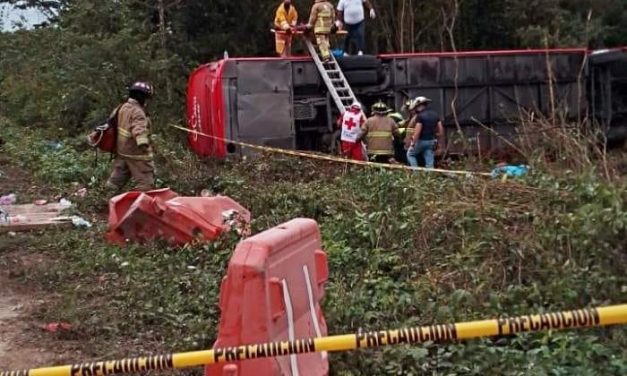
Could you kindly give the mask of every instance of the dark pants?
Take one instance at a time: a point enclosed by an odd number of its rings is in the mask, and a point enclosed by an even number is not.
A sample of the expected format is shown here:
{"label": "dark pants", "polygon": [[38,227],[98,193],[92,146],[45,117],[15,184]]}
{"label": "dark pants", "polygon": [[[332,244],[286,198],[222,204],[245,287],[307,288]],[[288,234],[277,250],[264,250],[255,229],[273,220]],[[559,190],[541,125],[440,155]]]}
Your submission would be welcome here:
{"label": "dark pants", "polygon": [[408,164],[407,157],[407,152],[404,147],[404,143],[403,140],[394,140],[394,157],[397,162],[404,164]]}
{"label": "dark pants", "polygon": [[136,188],[133,190],[142,191],[148,191],[154,189],[155,171],[154,162],[147,161],[123,159],[118,157],[115,160],[113,164],[113,170],[107,184],[108,188],[119,191],[125,186],[132,177],[137,184]]}
{"label": "dark pants", "polygon": [[344,41],[344,52],[349,53],[350,44],[352,40],[357,47],[357,51],[361,51],[365,53],[365,20],[357,24],[353,25],[346,24],[347,31],[347,35]]}
{"label": "dark pants", "polygon": [[370,162],[381,163],[390,163],[390,160],[395,158],[394,157],[393,155],[369,155],[369,160]]}

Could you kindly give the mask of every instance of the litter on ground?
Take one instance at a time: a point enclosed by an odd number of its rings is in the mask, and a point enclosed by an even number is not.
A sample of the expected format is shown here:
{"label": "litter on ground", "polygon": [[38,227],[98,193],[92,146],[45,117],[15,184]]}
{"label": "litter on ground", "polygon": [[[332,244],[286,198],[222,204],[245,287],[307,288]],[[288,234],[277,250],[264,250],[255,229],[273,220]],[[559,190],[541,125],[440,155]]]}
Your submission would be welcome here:
{"label": "litter on ground", "polygon": [[61,214],[67,207],[60,204],[54,203],[52,204],[38,205],[34,204],[14,205],[4,205],[0,206],[0,233],[17,232],[41,229],[52,227],[72,227],[72,218]]}

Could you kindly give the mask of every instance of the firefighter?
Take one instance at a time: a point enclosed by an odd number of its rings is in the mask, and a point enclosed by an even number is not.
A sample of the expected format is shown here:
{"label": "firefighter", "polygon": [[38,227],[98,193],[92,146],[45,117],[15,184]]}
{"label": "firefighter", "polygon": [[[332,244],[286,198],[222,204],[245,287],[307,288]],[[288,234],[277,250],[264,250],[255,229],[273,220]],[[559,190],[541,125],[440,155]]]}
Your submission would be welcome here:
{"label": "firefighter", "polygon": [[334,27],[335,15],[333,6],[329,1],[323,0],[316,0],[311,10],[309,21],[306,28],[310,30],[313,28],[314,33],[316,38],[316,42],[320,51],[322,59],[325,63],[330,60],[331,56],[329,37],[332,27]]}
{"label": "firefighter", "polygon": [[277,9],[274,21],[274,29],[277,31],[283,31],[283,33],[277,32],[275,34],[275,41],[276,53],[282,57],[287,57],[291,56],[292,34],[292,29],[296,27],[298,16],[296,8],[291,4],[291,0],[284,0]]}
{"label": "firefighter", "polygon": [[117,150],[112,172],[106,184],[107,188],[111,190],[120,191],[132,177],[137,184],[135,190],[146,191],[154,188],[155,172],[152,149],[150,142],[150,134],[151,122],[145,109],[146,103],[154,94],[154,87],[149,82],[135,82],[129,88],[128,100],[119,108],[117,120]]}
{"label": "firefighter", "polygon": [[[414,132],[416,120],[415,115],[416,117],[416,112],[417,104],[416,99],[409,99],[403,107],[407,110],[408,116],[404,132],[404,149],[406,154],[411,144],[411,140]],[[407,157],[404,158],[407,159]]]}
{"label": "firefighter", "polygon": [[389,109],[387,115],[390,118],[395,122],[398,128],[399,132],[399,137],[394,137],[394,150],[395,160],[403,164],[407,164],[406,153],[404,146],[404,140],[406,133],[406,129],[405,124],[407,123],[403,116],[400,112],[395,112],[391,109]]}
{"label": "firefighter", "polygon": [[398,129],[395,122],[390,117],[386,116],[388,108],[383,102],[379,101],[372,106],[373,116],[367,119],[363,127],[362,138],[367,137],[367,150],[370,161],[384,163],[395,163],[393,141],[394,137],[399,137]]}
{"label": "firefighter", "polygon": [[432,101],[425,97],[419,97],[414,100],[412,106],[417,113],[412,120],[415,119],[415,128],[411,138],[410,146],[407,153],[407,158],[412,167],[418,167],[416,156],[421,155],[424,159],[426,168],[434,168],[434,149],[436,155],[441,155],[444,142],[444,127],[439,115],[434,111],[428,108],[428,104]]}
{"label": "firefighter", "polygon": [[366,120],[360,103],[355,101],[341,117],[341,142],[342,154],[349,159],[358,160],[365,160],[365,156],[363,152],[363,145],[360,139],[362,130],[362,127]]}

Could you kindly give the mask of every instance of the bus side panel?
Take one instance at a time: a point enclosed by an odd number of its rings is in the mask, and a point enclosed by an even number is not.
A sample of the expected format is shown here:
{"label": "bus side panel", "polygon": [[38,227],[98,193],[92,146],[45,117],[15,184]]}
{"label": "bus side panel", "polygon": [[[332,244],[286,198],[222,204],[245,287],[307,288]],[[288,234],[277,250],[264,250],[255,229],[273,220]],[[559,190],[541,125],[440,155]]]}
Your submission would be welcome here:
{"label": "bus side panel", "polygon": [[290,61],[272,60],[270,61],[237,61],[229,65],[227,75],[237,77],[237,91],[235,96],[237,113],[235,115],[237,127],[237,137],[241,141],[267,146],[291,149],[295,148],[295,134],[293,114],[292,69]]}
{"label": "bus side panel", "polygon": [[[392,65],[393,85],[397,109],[407,97],[426,96],[433,100],[431,107],[440,113],[444,120],[447,131],[448,151],[454,153],[481,153],[499,150],[505,146],[501,138],[512,139],[516,125],[522,122],[520,117],[526,118],[531,113],[548,115],[554,102],[557,111],[566,115],[570,119],[577,119],[577,115],[585,112],[585,85],[578,81],[586,50],[558,50],[545,52],[478,53],[453,55],[447,54],[435,55],[407,55],[385,61]],[[554,90],[549,90],[548,63],[550,64]],[[551,102],[550,93],[555,96]],[[462,130],[463,135],[459,134],[458,129]]]}

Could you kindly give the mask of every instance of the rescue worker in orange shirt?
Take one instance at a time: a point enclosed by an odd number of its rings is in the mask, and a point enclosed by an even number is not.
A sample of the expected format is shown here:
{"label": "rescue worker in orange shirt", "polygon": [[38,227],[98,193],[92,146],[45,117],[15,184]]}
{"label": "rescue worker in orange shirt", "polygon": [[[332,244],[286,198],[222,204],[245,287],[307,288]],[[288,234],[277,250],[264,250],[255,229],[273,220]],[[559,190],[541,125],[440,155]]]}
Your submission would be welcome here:
{"label": "rescue worker in orange shirt", "polygon": [[145,110],[146,101],[154,96],[154,88],[149,82],[136,82],[129,87],[129,98],[117,111],[117,149],[112,172],[106,184],[109,190],[120,191],[132,177],[137,184],[135,190],[142,191],[147,191],[154,188],[155,172],[150,136],[151,121]]}
{"label": "rescue worker in orange shirt", "polygon": [[276,11],[274,22],[274,29],[277,31],[283,31],[283,33],[275,32],[275,46],[277,54],[282,57],[287,57],[291,56],[291,49],[293,36],[292,35],[292,29],[296,27],[298,16],[297,10],[292,4],[291,0],[284,0],[279,6]]}
{"label": "rescue worker in orange shirt", "polygon": [[395,121],[386,115],[388,108],[383,102],[379,101],[372,108],[374,116],[368,118],[363,127],[362,138],[367,137],[367,150],[370,161],[382,163],[396,163],[393,143],[394,137],[400,137],[399,131]]}
{"label": "rescue worker in orange shirt", "polygon": [[362,131],[362,127],[366,120],[359,102],[354,102],[346,112],[341,117],[341,142],[342,154],[349,159],[365,161],[365,157],[363,151],[363,146],[360,139]]}
{"label": "rescue worker in orange shirt", "polygon": [[313,29],[318,47],[323,61],[326,62],[330,60],[331,56],[329,37],[330,34],[335,22],[335,13],[333,5],[328,0],[315,0],[315,2],[311,9],[309,21],[307,25],[307,29]]}

